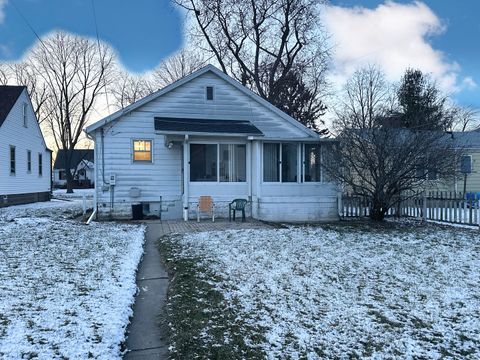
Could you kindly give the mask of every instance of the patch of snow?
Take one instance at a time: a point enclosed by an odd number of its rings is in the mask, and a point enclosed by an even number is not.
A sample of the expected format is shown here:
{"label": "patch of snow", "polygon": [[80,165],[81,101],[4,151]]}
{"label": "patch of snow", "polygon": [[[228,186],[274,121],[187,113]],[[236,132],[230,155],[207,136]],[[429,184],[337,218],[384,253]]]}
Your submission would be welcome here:
{"label": "patch of snow", "polygon": [[93,223],[90,227],[62,216],[81,209],[81,202],[51,202],[0,209],[0,359],[35,358],[47,359],[58,358],[74,358],[121,359],[120,345],[124,340],[125,330],[132,312],[131,308],[137,288],[135,278],[137,266],[143,253],[144,226],[113,223]]}
{"label": "patch of snow", "polygon": [[[212,282],[246,323],[258,329],[258,334],[265,334],[266,341],[261,345],[270,359],[279,358],[405,358],[480,357],[480,241],[475,232],[444,228],[404,226],[404,228],[379,231],[341,227],[329,230],[311,227],[291,227],[287,229],[237,230],[188,234],[180,238],[181,251],[175,255],[181,258],[200,259],[201,265],[213,272],[220,279]],[[255,344],[254,334],[249,335],[253,338],[245,340]]]}
{"label": "patch of snow", "polygon": [[73,193],[68,193],[67,194],[66,189],[57,189],[53,190],[53,194],[54,198],[63,199],[82,199],[83,197],[84,196],[89,199],[93,198],[95,189],[91,188],[87,188],[89,189],[75,189],[74,188]]}

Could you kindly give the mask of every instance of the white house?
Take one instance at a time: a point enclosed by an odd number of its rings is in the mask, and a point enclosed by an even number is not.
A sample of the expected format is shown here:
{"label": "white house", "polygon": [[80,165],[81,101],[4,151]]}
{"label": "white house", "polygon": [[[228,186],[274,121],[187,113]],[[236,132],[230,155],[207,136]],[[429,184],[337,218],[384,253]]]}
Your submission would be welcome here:
{"label": "white house", "polygon": [[24,86],[0,86],[0,207],[39,201],[46,201],[50,199],[51,185],[51,151],[47,148],[27,91]]}
{"label": "white house", "polygon": [[198,196],[211,196],[215,202],[216,214],[227,217],[228,203],[237,198],[248,199],[252,218],[270,221],[323,221],[337,219],[337,187],[323,174],[320,164],[323,152],[330,142],[281,111],[213,66],[209,65],[87,127],[85,131],[95,141],[96,201],[99,215],[131,216],[131,204],[143,203],[144,212],[160,216],[164,219],[195,218]]}
{"label": "white house", "polygon": [[[74,176],[75,187],[91,187],[94,183],[94,151],[89,149],[74,149],[72,151],[71,168],[71,172]],[[66,185],[65,162],[65,151],[61,148],[57,153],[53,168],[53,184],[57,187],[61,187]]]}

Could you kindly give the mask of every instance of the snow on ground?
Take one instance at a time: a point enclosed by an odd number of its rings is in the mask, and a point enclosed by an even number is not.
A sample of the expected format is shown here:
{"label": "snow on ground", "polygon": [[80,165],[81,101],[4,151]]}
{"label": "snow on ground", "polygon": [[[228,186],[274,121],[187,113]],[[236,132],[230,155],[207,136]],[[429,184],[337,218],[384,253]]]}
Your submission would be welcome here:
{"label": "snow on ground", "polygon": [[[220,291],[243,320],[257,328],[266,340],[260,345],[270,358],[399,358],[480,358],[480,242],[477,232],[428,226],[424,228],[410,226],[387,230],[366,230],[362,228],[332,226],[326,229],[311,227],[294,227],[286,229],[240,230],[191,234],[178,238],[182,249],[175,256],[185,259],[200,259],[200,265],[213,272],[219,280],[211,279],[211,283]],[[250,341],[255,344],[254,334],[249,333]]]}
{"label": "snow on ground", "polygon": [[121,357],[120,348],[131,313],[131,307],[136,292],[135,273],[143,251],[144,227],[114,223],[95,223],[89,226],[69,219],[81,210],[81,202],[69,202],[54,201],[0,209],[0,359],[38,358],[42,359],[63,358],[77,359],[84,358],[113,359]]}
{"label": "snow on ground", "polygon": [[0,223],[11,221],[16,218],[27,217],[46,217],[54,219],[70,219],[82,215],[83,211],[83,205],[81,200],[67,201],[54,199],[46,202],[39,202],[23,205],[6,207],[0,208]]}
{"label": "snow on ground", "polygon": [[74,188],[73,193],[68,193],[67,194],[66,189],[57,189],[53,190],[53,194],[54,198],[63,199],[82,199],[84,195],[87,199],[89,199],[93,198],[94,193],[94,189],[93,188],[89,188],[87,189],[75,189]]}

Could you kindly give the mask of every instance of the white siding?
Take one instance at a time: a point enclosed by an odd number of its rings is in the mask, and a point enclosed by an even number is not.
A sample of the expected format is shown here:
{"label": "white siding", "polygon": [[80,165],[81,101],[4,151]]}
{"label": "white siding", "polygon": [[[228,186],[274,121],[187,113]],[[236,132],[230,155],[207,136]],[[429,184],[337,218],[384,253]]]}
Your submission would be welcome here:
{"label": "white siding", "polygon": [[[183,143],[175,140],[173,148],[169,149],[165,144],[165,137],[154,132],[154,116],[216,119],[221,120],[247,120],[251,122],[264,133],[266,139],[282,138],[288,141],[304,139],[308,134],[240,91],[226,81],[211,72],[208,72],[104,126],[103,141],[100,129],[95,131],[96,191],[100,214],[108,213],[113,200],[113,216],[131,216],[131,204],[137,202],[149,202],[154,214],[158,215],[160,196],[162,200],[162,218],[182,218],[182,173]],[[275,214],[278,220],[292,220],[296,221],[327,220],[335,218],[336,210],[336,191],[331,184],[277,184],[273,186],[261,184],[261,154],[263,149],[261,141],[252,141],[252,159],[247,158],[247,172],[252,174],[252,197],[251,210],[254,216],[267,220],[274,220]],[[235,198],[249,198],[249,183],[189,183],[189,214],[192,219],[196,216],[196,203],[200,195],[211,195],[217,205],[217,213],[226,216],[229,202]],[[132,142],[136,139],[152,140],[153,163],[134,163],[132,159]],[[209,103],[205,98],[205,86],[214,86],[215,101]],[[131,197],[131,188],[139,188],[142,194],[138,197]],[[109,187],[109,178],[113,173],[117,179],[114,187]],[[191,136],[189,142],[206,141],[199,137]],[[246,138],[231,141],[248,143]],[[168,137],[172,139],[181,140],[180,137]],[[214,137],[207,141],[217,141]],[[279,210],[283,212],[282,216],[278,215]],[[104,155],[104,167],[102,160]]]}
{"label": "white siding", "polygon": [[[0,195],[21,194],[29,193],[46,192],[50,190],[50,170],[51,166],[50,153],[46,149],[42,134],[39,127],[32,107],[26,91],[24,90],[0,128]],[[16,160],[16,171],[15,175],[10,175],[10,146],[15,146]],[[23,103],[27,103],[28,127],[23,126]],[[27,172],[27,150],[30,150],[32,155],[32,167],[31,172]],[[38,167],[38,154],[42,154],[43,170],[42,176],[39,176]]]}
{"label": "white siding", "polygon": [[[203,118],[223,120],[247,120],[253,123],[266,137],[295,138],[307,137],[306,133],[280,117],[272,111],[262,105],[211,72],[208,72],[152,101],[132,112],[132,117],[148,117],[151,122],[152,116],[165,116],[195,118]],[[215,100],[210,102],[205,99],[205,86],[214,86]]]}

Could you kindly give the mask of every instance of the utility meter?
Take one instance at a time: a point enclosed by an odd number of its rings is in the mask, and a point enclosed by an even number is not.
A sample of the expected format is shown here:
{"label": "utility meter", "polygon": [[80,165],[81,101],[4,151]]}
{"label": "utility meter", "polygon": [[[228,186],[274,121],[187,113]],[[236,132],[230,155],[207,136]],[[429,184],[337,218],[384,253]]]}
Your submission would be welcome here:
{"label": "utility meter", "polygon": [[110,180],[109,183],[111,186],[115,186],[116,184],[116,176],[115,174],[111,174],[110,176]]}

